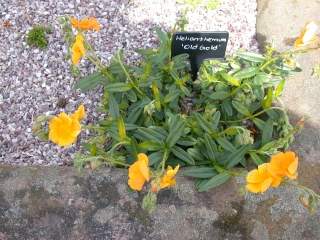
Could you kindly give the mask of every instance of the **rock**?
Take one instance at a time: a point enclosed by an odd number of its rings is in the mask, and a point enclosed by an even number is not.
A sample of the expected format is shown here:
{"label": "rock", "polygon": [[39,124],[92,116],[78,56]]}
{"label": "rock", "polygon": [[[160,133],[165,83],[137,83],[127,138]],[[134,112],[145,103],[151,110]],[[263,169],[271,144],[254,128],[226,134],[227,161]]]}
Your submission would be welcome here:
{"label": "rock", "polygon": [[294,189],[285,187],[270,191],[263,195],[249,195],[241,196],[238,189],[243,183],[243,179],[236,179],[207,193],[200,193],[195,190],[193,183],[190,179],[178,177],[176,188],[161,191],[158,197],[157,209],[151,214],[144,212],[140,207],[143,194],[130,191],[127,186],[127,171],[105,168],[95,171],[85,170],[80,173],[71,167],[26,167],[0,166],[0,239],[46,239],[73,240],[102,239],[163,240],[188,240],[201,239],[205,240],[246,239],[256,240],[283,239],[299,240],[304,239],[320,239],[320,232],[318,226],[320,219],[320,211],[311,216],[304,207],[299,203],[298,194]]}

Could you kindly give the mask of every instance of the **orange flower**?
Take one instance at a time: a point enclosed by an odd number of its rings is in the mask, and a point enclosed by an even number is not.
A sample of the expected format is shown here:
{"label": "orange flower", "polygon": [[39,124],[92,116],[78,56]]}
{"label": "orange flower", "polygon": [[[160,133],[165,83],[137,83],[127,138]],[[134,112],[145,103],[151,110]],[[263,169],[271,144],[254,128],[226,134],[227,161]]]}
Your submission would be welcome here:
{"label": "orange flower", "polygon": [[72,115],[72,117],[78,120],[79,121],[81,121],[85,116],[86,115],[84,106],[82,103],[78,108]]}
{"label": "orange flower", "polygon": [[82,30],[92,30],[99,31],[100,29],[100,25],[96,18],[89,18],[89,17],[79,20],[73,17],[70,20],[73,27]]}
{"label": "orange flower", "polygon": [[[84,112],[84,108],[82,104],[74,113],[70,116],[63,112],[59,114],[59,115],[52,118],[49,123],[49,138],[53,143],[57,144],[62,147],[68,146],[74,143],[76,140],[81,131],[80,118],[75,116],[80,112]],[[85,116],[83,115],[80,117],[82,118]]]}
{"label": "orange flower", "polygon": [[174,186],[176,183],[175,175],[176,175],[179,169],[179,165],[177,165],[174,169],[170,166],[169,165],[165,174],[162,178],[160,182],[160,188],[162,189],[168,187]]}
{"label": "orange flower", "polygon": [[314,42],[318,39],[317,35],[316,35],[318,28],[317,24],[314,22],[310,22],[305,26],[300,34],[300,35],[296,40],[294,44],[295,47],[303,47]]}
{"label": "orange flower", "polygon": [[295,179],[297,178],[298,158],[295,154],[294,152],[288,151],[289,152],[282,153],[282,152],[272,156],[271,160],[268,166],[268,170],[271,175],[275,177],[281,177],[279,178],[287,177],[290,179]]}
{"label": "orange flower", "polygon": [[246,178],[247,183],[246,187],[248,191],[255,193],[262,193],[272,186],[276,186],[280,185],[279,178],[274,179],[267,170],[268,163],[265,163],[258,166],[258,169],[255,169],[249,172]]}
{"label": "orange flower", "polygon": [[145,182],[150,180],[150,171],[148,166],[149,162],[148,156],[144,153],[140,153],[137,157],[138,157],[137,161],[130,166],[129,169],[129,175],[128,184],[130,188],[134,190],[141,191]]}
{"label": "orange flower", "polygon": [[77,34],[76,39],[72,47],[72,63],[76,65],[80,62],[80,59],[84,56],[86,51],[84,45],[84,39],[82,35],[81,34]]}

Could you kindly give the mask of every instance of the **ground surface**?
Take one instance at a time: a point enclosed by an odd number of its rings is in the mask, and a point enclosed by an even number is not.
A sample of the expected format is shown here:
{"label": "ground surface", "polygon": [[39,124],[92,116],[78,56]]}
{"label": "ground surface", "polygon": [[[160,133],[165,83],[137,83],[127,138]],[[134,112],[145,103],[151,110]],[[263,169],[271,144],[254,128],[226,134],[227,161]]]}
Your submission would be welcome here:
{"label": "ground surface", "polygon": [[[0,166],[0,239],[76,239],[80,240],[95,239],[113,239],[192,240],[197,239],[210,240],[214,239],[247,240],[311,240],[320,239],[320,211],[313,215],[309,215],[299,202],[297,192],[290,188],[279,188],[261,196],[249,195],[242,196],[238,194],[240,178],[207,193],[197,193],[188,179],[178,178],[177,189],[162,192],[158,200],[158,210],[149,216],[140,209],[141,195],[128,191],[126,183],[126,172],[108,169],[102,169],[97,172],[88,172],[78,173],[73,168],[51,167],[10,167]],[[320,130],[319,120],[320,86],[317,79],[310,76],[315,61],[320,59],[320,51],[300,57],[302,67],[305,71],[291,79],[287,86],[283,100],[291,112],[292,120],[298,119],[303,115],[308,116],[304,130],[297,138],[293,147],[300,155],[299,181],[320,193]],[[319,20],[320,3],[316,0],[282,0],[259,0],[257,28],[260,41],[275,39],[275,45],[285,48],[284,40],[297,34],[306,21]]]}
{"label": "ground surface", "polygon": [[179,177],[177,188],[160,192],[158,199],[158,209],[150,215],[143,211],[140,207],[142,195],[128,190],[126,172],[118,170],[104,169],[94,172],[84,172],[80,174],[71,168],[51,167],[0,167],[0,240],[14,239],[59,240],[160,240],[257,240],[288,239],[297,240],[312,240],[319,239],[320,235],[319,223],[320,219],[320,214],[310,216],[307,211],[298,201],[298,196],[294,190],[289,188],[281,188],[259,197],[251,195],[239,196],[239,184],[234,181],[228,183],[207,193],[200,193],[196,192],[191,181]]}
{"label": "ground surface", "polygon": [[[72,155],[78,148],[80,144],[68,149],[61,149],[49,143],[38,141],[31,131],[31,125],[36,116],[40,114],[54,114],[60,111],[72,112],[82,102],[86,107],[88,112],[87,123],[98,121],[98,107],[100,92],[96,90],[86,94],[82,94],[74,90],[72,86],[79,79],[72,76],[70,69],[70,61],[66,61],[66,47],[58,20],[60,16],[69,15],[78,17],[95,16],[100,21],[102,28],[99,33],[89,33],[90,39],[104,62],[108,61],[115,51],[121,48],[126,49],[127,60],[132,61],[137,59],[134,49],[155,46],[156,42],[153,30],[158,27],[168,30],[172,28],[176,20],[179,7],[174,0],[110,0],[106,1],[94,0],[73,1],[61,0],[42,1],[38,0],[0,0],[0,136],[0,163],[27,165],[62,165],[71,161]],[[241,47],[255,49],[257,45],[254,39],[256,19],[256,0],[224,0],[217,10],[207,12],[204,8],[200,8],[188,16],[190,23],[189,30],[226,30],[230,32],[229,53]],[[49,35],[49,44],[48,49],[43,51],[38,49],[27,47],[25,40],[26,33],[36,24],[46,24],[52,27],[53,33]],[[93,71],[93,67],[84,60],[80,66],[83,75]],[[67,104],[64,108],[59,108],[58,103],[65,100]],[[82,138],[87,134],[83,132]]]}

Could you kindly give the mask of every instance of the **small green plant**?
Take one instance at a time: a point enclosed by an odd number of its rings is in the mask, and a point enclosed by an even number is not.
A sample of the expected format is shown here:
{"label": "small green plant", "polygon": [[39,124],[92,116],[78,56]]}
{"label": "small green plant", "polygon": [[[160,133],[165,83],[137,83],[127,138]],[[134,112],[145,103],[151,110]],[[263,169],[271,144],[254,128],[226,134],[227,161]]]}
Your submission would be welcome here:
{"label": "small green plant", "polygon": [[42,48],[42,49],[47,47],[48,43],[47,37],[46,34],[48,34],[52,32],[52,29],[49,27],[38,25],[39,26],[35,26],[28,32],[27,37],[27,41],[28,45],[35,47]]}
{"label": "small green plant", "polygon": [[182,10],[180,12],[175,25],[174,27],[174,31],[178,30],[179,31],[185,31],[186,26],[189,24],[188,18],[187,17],[188,13],[193,11],[198,7],[203,7],[207,9],[208,11],[213,10],[219,7],[220,3],[220,0],[177,0],[177,3],[181,4],[184,6]]}

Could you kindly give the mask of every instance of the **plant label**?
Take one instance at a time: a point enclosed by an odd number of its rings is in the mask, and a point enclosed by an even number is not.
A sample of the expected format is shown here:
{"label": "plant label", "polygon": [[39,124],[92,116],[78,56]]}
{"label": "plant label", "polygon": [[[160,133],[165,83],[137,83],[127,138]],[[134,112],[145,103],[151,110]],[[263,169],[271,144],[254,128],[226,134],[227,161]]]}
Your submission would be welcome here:
{"label": "plant label", "polygon": [[221,32],[177,32],[173,34],[172,41],[171,52],[172,50],[172,56],[188,53],[191,66],[192,75],[194,80],[196,79],[198,71],[200,67],[202,62],[206,59],[223,59],[225,56],[226,49],[229,36],[229,32]]}

